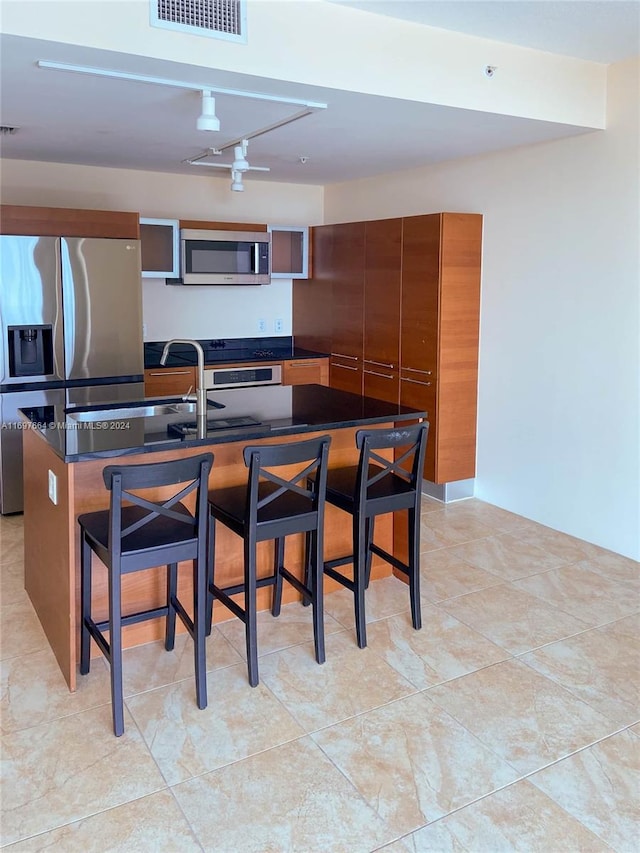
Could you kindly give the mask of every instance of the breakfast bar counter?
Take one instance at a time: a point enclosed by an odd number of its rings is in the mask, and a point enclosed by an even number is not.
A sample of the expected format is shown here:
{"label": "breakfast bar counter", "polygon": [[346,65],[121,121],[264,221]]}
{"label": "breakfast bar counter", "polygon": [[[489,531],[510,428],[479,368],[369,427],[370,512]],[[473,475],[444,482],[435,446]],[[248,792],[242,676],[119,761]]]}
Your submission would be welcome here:
{"label": "breakfast bar counter", "polygon": [[[215,458],[208,486],[217,488],[244,483],[248,474],[241,454],[246,444],[289,442],[330,433],[332,439],[328,466],[337,467],[358,463],[354,432],[361,428],[385,426],[422,419],[427,413],[317,385],[243,388],[209,393],[206,431],[196,429],[196,417],[179,398],[143,399],[56,411],[52,406],[23,410],[25,505],[25,586],[70,689],[75,690],[79,637],[79,600],[80,540],[77,519],[80,514],[109,507],[109,493],[103,485],[102,470],[108,463],[137,464],[175,459],[211,449]],[[165,570],[160,568],[125,576],[123,586],[123,612],[131,612],[161,605],[165,594]],[[242,581],[242,541],[222,526],[216,541],[216,574],[223,586]],[[325,560],[351,552],[351,522],[337,508],[327,505],[325,521]],[[162,637],[162,619],[126,626],[122,637],[126,648]],[[94,557],[93,610],[96,620],[107,617],[107,569]],[[376,527],[376,542],[400,555],[405,543],[394,540],[392,517],[382,517]],[[295,574],[301,574],[303,544],[301,535],[287,538],[285,563]],[[186,564],[180,566],[180,598],[185,601],[191,600],[191,568]],[[260,543],[258,571],[269,572],[273,545]],[[374,557],[372,577],[390,574],[390,566]],[[259,590],[258,608],[269,607],[270,589]],[[229,618],[228,610],[214,608],[214,619]],[[325,592],[338,588],[334,581],[325,578]],[[289,587],[283,600],[295,600],[298,594]]]}

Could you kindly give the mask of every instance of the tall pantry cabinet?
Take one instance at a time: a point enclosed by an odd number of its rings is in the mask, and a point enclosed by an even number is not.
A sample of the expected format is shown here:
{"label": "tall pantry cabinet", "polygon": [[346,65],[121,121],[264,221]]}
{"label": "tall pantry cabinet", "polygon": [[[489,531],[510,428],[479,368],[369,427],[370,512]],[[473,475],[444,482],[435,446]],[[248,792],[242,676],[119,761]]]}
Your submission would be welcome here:
{"label": "tall pantry cabinet", "polygon": [[482,218],[479,214],[438,213],[394,219],[321,226],[313,230],[314,279],[294,284],[293,328],[296,345],[331,353],[331,386],[426,410],[430,424],[424,478],[438,484],[475,477],[475,464]]}

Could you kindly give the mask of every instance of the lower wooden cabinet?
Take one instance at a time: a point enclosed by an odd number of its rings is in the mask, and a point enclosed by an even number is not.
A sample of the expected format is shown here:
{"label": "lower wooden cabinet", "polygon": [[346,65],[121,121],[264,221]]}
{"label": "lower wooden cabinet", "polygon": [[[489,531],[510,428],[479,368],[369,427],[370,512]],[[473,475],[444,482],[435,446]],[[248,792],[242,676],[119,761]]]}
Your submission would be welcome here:
{"label": "lower wooden cabinet", "polygon": [[331,387],[341,390],[360,395],[363,393],[363,377],[362,366],[360,362],[357,358],[349,359],[346,357],[340,357],[332,356],[330,366],[330,383]]}
{"label": "lower wooden cabinet", "polygon": [[145,394],[148,397],[178,395],[182,395],[195,391],[196,381],[196,367],[184,367],[150,368],[144,370]]}
{"label": "lower wooden cabinet", "polygon": [[283,361],[282,366],[282,385],[288,385],[311,384],[329,385],[329,358],[315,358],[313,359],[300,359]]}
{"label": "lower wooden cabinet", "polygon": [[397,404],[399,399],[399,379],[397,371],[388,369],[375,364],[371,364],[365,361],[363,368],[363,395]]}
{"label": "lower wooden cabinet", "polygon": [[406,406],[426,411],[429,424],[429,432],[426,449],[424,469],[424,477],[432,482],[436,482],[437,471],[438,423],[436,416],[437,387],[435,378],[421,375],[419,371],[410,371],[404,370],[400,378],[400,404]]}

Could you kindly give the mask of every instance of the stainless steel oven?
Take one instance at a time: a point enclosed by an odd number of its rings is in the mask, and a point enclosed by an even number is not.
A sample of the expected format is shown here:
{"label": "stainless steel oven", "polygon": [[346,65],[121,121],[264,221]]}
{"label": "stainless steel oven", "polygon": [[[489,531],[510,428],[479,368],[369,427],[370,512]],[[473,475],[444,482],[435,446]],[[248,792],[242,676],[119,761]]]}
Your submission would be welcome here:
{"label": "stainless steel oven", "polygon": [[280,385],[282,381],[282,374],[281,365],[272,365],[228,368],[215,368],[205,370],[205,388],[209,390],[235,388],[249,386],[272,385]]}

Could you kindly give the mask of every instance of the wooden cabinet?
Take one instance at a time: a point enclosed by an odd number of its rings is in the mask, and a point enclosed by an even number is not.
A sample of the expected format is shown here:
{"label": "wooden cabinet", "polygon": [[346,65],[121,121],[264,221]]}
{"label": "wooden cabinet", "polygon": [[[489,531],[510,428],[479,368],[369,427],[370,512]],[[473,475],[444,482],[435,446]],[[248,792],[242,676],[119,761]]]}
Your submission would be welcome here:
{"label": "wooden cabinet", "polygon": [[402,218],[365,222],[365,279],[364,286],[363,337],[365,371],[370,366],[375,370],[386,372],[398,370],[400,351],[400,325],[402,246]]}
{"label": "wooden cabinet", "polygon": [[401,400],[424,398],[429,412],[430,431],[424,477],[438,484],[475,477],[475,469],[482,219],[480,214],[442,213],[405,218],[403,225],[403,252],[401,324]]}
{"label": "wooden cabinet", "polygon": [[427,410],[430,427],[424,477],[438,484],[475,477],[475,466],[482,215],[443,213],[372,222],[331,225],[314,229],[314,277],[304,289],[294,289],[294,335],[297,345],[322,349],[321,340],[331,339],[330,386]]}
{"label": "wooden cabinet", "polygon": [[179,220],[141,218],[140,223],[142,277],[176,278],[180,275],[179,252]]}
{"label": "wooden cabinet", "polygon": [[331,356],[342,357],[347,356],[362,362],[364,333],[363,326],[365,271],[365,222],[343,224],[332,226],[331,268],[332,274],[331,314],[332,318],[331,337]]}
{"label": "wooden cabinet", "polygon": [[332,355],[330,365],[330,386],[337,389],[361,395],[363,392],[363,374],[361,361],[355,357],[351,358],[345,356],[341,357]]}
{"label": "wooden cabinet", "polygon": [[329,385],[329,359],[325,358],[286,360],[282,362],[282,385],[288,385],[311,384]]}
{"label": "wooden cabinet", "polygon": [[146,397],[172,396],[179,396],[195,391],[196,381],[196,367],[167,367],[149,368],[144,370],[145,393]]}
{"label": "wooden cabinet", "polygon": [[269,226],[268,229],[271,234],[271,278],[307,279],[309,264],[309,227],[283,226]]}
{"label": "wooden cabinet", "polygon": [[97,237],[135,239],[139,239],[139,222],[137,213],[127,212],[10,205],[0,205],[0,233],[10,235],[76,237]]}

